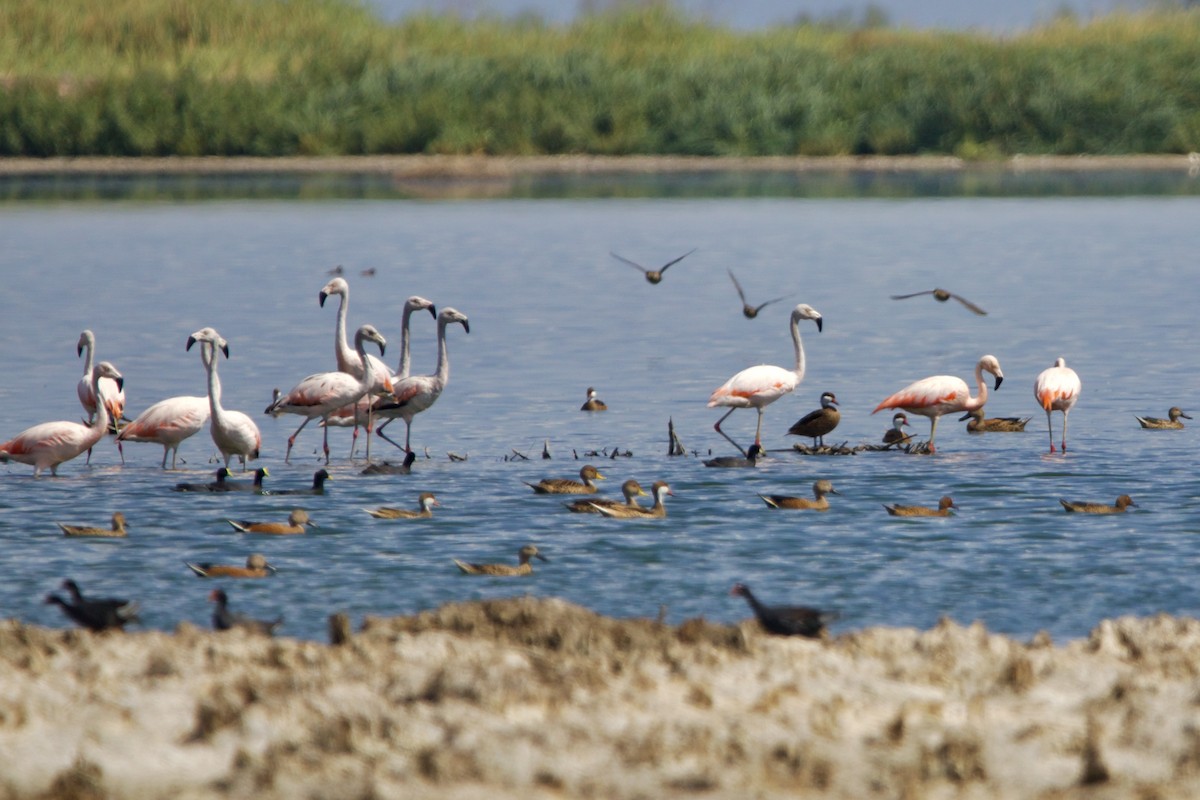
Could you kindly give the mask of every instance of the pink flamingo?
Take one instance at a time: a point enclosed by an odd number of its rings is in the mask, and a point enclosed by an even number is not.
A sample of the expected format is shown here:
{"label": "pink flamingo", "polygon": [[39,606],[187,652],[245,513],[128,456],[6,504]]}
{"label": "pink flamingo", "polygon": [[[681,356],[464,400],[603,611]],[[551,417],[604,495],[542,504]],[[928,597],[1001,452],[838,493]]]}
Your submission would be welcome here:
{"label": "pink flamingo", "polygon": [[[207,396],[175,396],[154,403],[121,429],[116,438],[118,449],[124,464],[123,441],[155,443],[161,444],[164,448],[162,468],[166,469],[167,453],[172,455],[171,470],[176,469],[177,452],[181,443],[201,430],[210,418],[210,404]],[[201,353],[207,370],[211,354],[211,347],[202,346]]]}
{"label": "pink flamingo", "polygon": [[978,397],[971,397],[969,388],[965,381],[955,376],[941,375],[928,377],[913,383],[881,402],[872,413],[888,408],[900,409],[932,419],[929,443],[929,453],[935,453],[934,439],[938,420],[943,414],[969,411],[983,407],[987,400],[988,390],[981,374],[986,371],[995,377],[994,389],[998,389],[1004,377],[998,360],[993,355],[984,355],[977,364],[974,373],[978,391]]}
{"label": "pink flamingo", "polygon": [[761,427],[764,408],[784,395],[793,391],[805,377],[805,355],[799,329],[799,320],[812,320],[816,322],[818,331],[822,331],[822,315],[810,306],[802,303],[796,306],[791,315],[790,328],[796,355],[796,365],[794,371],[771,365],[761,365],[745,369],[737,373],[711,394],[707,407],[723,406],[731,409],[714,424],[714,429],[723,436],[745,455],[745,451],[720,428],[723,421],[738,408],[755,408],[758,414],[755,441],[761,448]]}
{"label": "pink flamingo", "polygon": [[0,446],[0,461],[11,460],[35,466],[34,476],[38,477],[49,466],[52,475],[57,475],[57,466],[91,449],[107,432],[109,421],[108,381],[118,390],[123,389],[123,377],[110,362],[101,362],[93,369],[91,390],[100,401],[96,407],[96,413],[90,424],[68,421],[45,422],[31,427]]}
{"label": "pink flamingo", "polygon": [[[88,414],[90,423],[96,413],[96,393],[93,387],[95,336],[91,330],[83,330],[77,344],[77,355],[82,357],[86,351],[84,371],[77,385],[77,393],[82,406]],[[125,395],[122,388],[110,379],[106,378],[101,382],[108,391],[104,394],[108,401],[108,412],[114,424],[119,424],[125,405]]]}
{"label": "pink flamingo", "polygon": [[[391,377],[393,384],[409,376],[411,364],[410,345],[410,318],[413,312],[419,310],[427,310],[436,321],[437,314],[435,305],[427,299],[413,295],[406,300],[402,314],[400,341],[400,359],[397,370]],[[359,399],[356,403],[336,410],[323,424],[339,427],[355,426],[351,452],[352,457],[357,437],[357,427],[361,420],[367,417],[375,400],[368,394]]]}
{"label": "pink flamingo", "polygon": [[435,375],[408,376],[395,384],[393,392],[395,399],[394,403],[385,402],[377,405],[375,411],[380,417],[389,417],[377,430],[378,435],[398,447],[397,443],[383,434],[383,429],[395,418],[402,418],[406,424],[406,442],[404,448],[405,452],[411,452],[411,424],[415,415],[431,407],[436,401],[448,383],[449,375],[448,349],[446,342],[446,329],[450,323],[460,323],[469,334],[469,321],[466,315],[452,308],[446,307],[438,315],[437,339],[438,343],[438,355]]}
{"label": "pink flamingo", "polygon": [[1034,388],[1035,397],[1046,412],[1051,453],[1055,452],[1051,418],[1052,411],[1057,410],[1063,412],[1062,452],[1066,452],[1068,414],[1076,402],[1081,391],[1081,381],[1074,370],[1066,366],[1064,358],[1058,357],[1053,366],[1042,371],[1036,378]]}
{"label": "pink flamingo", "polygon": [[[370,391],[374,380],[372,362],[366,358],[365,341],[372,341],[379,345],[381,354],[385,352],[386,340],[372,325],[364,325],[358,329],[355,338],[355,347],[364,364],[363,376],[357,380],[347,373],[338,371],[319,373],[307,377],[289,391],[278,398],[266,408],[265,413],[275,415],[279,413],[293,413],[306,417],[299,427],[289,438],[285,463],[289,463],[291,451],[298,435],[311,420],[321,416],[326,420],[337,409],[354,403]],[[325,426],[324,446],[325,462],[329,464],[328,426]],[[385,376],[382,388],[390,392],[393,388],[390,379]]]}
{"label": "pink flamingo", "polygon": [[[217,350],[221,351],[227,359],[229,355],[228,344],[214,328],[206,327],[189,335],[185,349],[189,351],[196,342],[201,342],[201,360],[206,368],[208,381],[208,396],[210,407],[210,433],[214,442],[223,456],[227,469],[233,456],[238,456],[244,472],[248,461],[259,458],[261,446],[261,434],[257,425],[243,412],[224,409],[221,404],[221,387],[217,370]],[[206,354],[205,347],[209,348]]]}

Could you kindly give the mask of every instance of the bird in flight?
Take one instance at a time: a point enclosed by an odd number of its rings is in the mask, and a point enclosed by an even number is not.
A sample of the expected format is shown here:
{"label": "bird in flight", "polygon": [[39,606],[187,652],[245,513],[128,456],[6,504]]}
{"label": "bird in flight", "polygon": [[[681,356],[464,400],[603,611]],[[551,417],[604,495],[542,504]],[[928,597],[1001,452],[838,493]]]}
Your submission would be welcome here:
{"label": "bird in flight", "polygon": [[891,299],[896,300],[900,300],[922,295],[932,294],[937,301],[944,302],[952,298],[964,305],[969,310],[978,315],[985,315],[988,313],[978,306],[962,297],[940,288],[934,288],[936,289],[901,295],[892,295]]}
{"label": "bird in flight", "polygon": [[638,264],[615,253],[610,251],[610,255],[622,262],[643,272],[648,282],[652,284],[656,284],[660,283],[666,270],[671,266],[677,263],[690,254],[695,252],[696,248],[693,249],[682,255],[668,262],[657,270],[650,270]]}
{"label": "bird in flight", "polygon": [[742,312],[747,319],[754,319],[762,309],[768,305],[784,300],[788,296],[783,296],[769,300],[756,306],[752,306],[746,299],[743,289],[731,270],[727,268],[727,271],[743,304]]}

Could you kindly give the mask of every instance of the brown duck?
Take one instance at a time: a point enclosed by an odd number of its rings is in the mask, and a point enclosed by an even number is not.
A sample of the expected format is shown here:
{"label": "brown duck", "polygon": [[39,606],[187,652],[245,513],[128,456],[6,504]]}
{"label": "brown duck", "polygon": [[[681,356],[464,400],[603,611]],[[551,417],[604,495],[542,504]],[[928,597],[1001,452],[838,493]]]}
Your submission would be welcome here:
{"label": "brown duck", "polygon": [[693,249],[682,255],[668,262],[656,270],[651,270],[646,268],[639,264],[610,251],[610,255],[620,261],[644,273],[646,280],[652,284],[657,284],[662,281],[665,271],[671,266],[677,263],[695,251],[696,248]]}
{"label": "brown duck", "polygon": [[789,428],[788,434],[813,438],[814,446],[824,445],[823,436],[833,431],[840,422],[840,412],[837,407],[836,396],[831,392],[824,392],[820,399],[820,409],[811,412],[800,419]]}
{"label": "brown duck", "polygon": [[756,318],[759,312],[768,305],[784,300],[788,296],[783,296],[769,300],[756,306],[750,304],[746,299],[745,294],[740,284],[732,272],[732,270],[727,268],[727,271],[733,283],[743,305],[742,313],[748,319],[752,319]]}
{"label": "brown duck", "polygon": [[623,505],[641,508],[636,497],[648,495],[636,480],[631,479],[625,481],[622,485],[622,493],[625,499],[624,503],[611,499],[582,499],[564,504],[568,510],[575,513],[599,513],[597,506],[610,506]]}
{"label": "brown duck", "polygon": [[373,517],[384,519],[404,519],[429,518],[433,517],[432,508],[440,505],[433,493],[425,492],[418,495],[418,509],[405,509],[390,507],[379,507],[375,509],[364,509]]}
{"label": "brown duck", "polygon": [[111,538],[127,536],[126,519],[122,512],[116,512],[112,515],[111,528],[81,526],[56,523],[66,536],[79,537],[106,537]]}
{"label": "brown duck", "polygon": [[593,504],[596,511],[608,517],[621,518],[662,518],[667,516],[664,501],[666,495],[674,495],[666,481],[658,481],[653,484],[651,492],[655,499],[654,505],[648,509],[640,506],[623,505],[603,506]]}
{"label": "brown duck", "polygon": [[454,562],[463,573],[474,575],[510,576],[519,576],[532,574],[533,570],[529,560],[536,558],[545,562],[550,561],[541,554],[535,545],[530,544],[522,547],[518,553],[519,564],[515,566],[508,564],[480,564],[468,563],[454,558]]}
{"label": "brown duck", "polygon": [[890,299],[898,300],[925,295],[932,295],[938,302],[945,302],[952,298],[977,315],[985,315],[988,313],[978,306],[962,297],[940,288],[901,295],[892,295]]}
{"label": "brown duck", "polygon": [[969,411],[961,417],[959,421],[967,421],[966,429],[970,433],[997,432],[1022,432],[1030,418],[1008,417],[985,418],[984,409],[980,408]]}
{"label": "brown duck", "polygon": [[1153,429],[1184,429],[1184,424],[1178,420],[1181,418],[1191,420],[1192,417],[1183,412],[1179,407],[1171,407],[1168,412],[1168,419],[1135,416],[1142,428]]}
{"label": "brown duck", "polygon": [[943,496],[940,500],[937,508],[893,504],[884,506],[889,514],[895,516],[952,516],[952,509],[957,508],[950,496]]}
{"label": "brown duck", "polygon": [[892,420],[893,427],[887,430],[883,436],[883,443],[887,445],[898,444],[903,443],[911,438],[911,434],[906,433],[901,429],[909,425],[907,417],[904,413],[895,413]]}
{"label": "brown duck", "polygon": [[825,630],[825,625],[837,618],[838,614],[810,607],[798,606],[768,606],[761,604],[746,585],[738,583],[731,588],[730,595],[743,597],[751,607],[759,623],[764,630],[771,634],[787,636],[796,635],[812,638],[819,638]]}
{"label": "brown duck", "polygon": [[826,496],[830,494],[840,494],[834,488],[829,480],[822,479],[814,482],[813,487],[814,499],[793,496],[777,495],[759,495],[769,507],[780,509],[806,509],[822,511],[828,510],[830,506]]}
{"label": "brown duck", "polygon": [[246,533],[271,534],[283,535],[288,534],[301,534],[305,532],[305,527],[314,525],[306,511],[300,508],[291,510],[287,523],[269,522],[256,522],[233,520],[225,520],[236,530]]}
{"label": "brown duck", "polygon": [[580,411],[605,411],[608,407],[602,400],[598,399],[596,390],[592,387],[588,387],[587,392],[587,398],[585,402],[581,407]]}
{"label": "brown duck", "polygon": [[585,465],[579,472],[582,482],[561,478],[552,478],[544,479],[535,484],[533,483],[525,482],[537,494],[592,494],[597,492],[596,480],[602,480],[606,478],[592,465]]}
{"label": "brown duck", "polygon": [[276,568],[268,563],[264,555],[256,553],[247,557],[245,566],[226,565],[204,562],[199,563],[189,562],[184,562],[199,578],[260,578],[267,577],[276,572]]}
{"label": "brown duck", "polygon": [[1138,507],[1129,495],[1121,495],[1116,500],[1114,505],[1090,502],[1073,502],[1063,499],[1059,501],[1067,512],[1099,514],[1105,514],[1124,513],[1129,506]]}

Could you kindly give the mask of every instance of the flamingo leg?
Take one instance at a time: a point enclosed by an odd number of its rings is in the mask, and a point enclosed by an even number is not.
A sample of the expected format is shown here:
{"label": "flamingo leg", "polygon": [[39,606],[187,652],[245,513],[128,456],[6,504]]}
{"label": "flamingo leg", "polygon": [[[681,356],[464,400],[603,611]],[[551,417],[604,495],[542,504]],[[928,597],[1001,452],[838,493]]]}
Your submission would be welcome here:
{"label": "flamingo leg", "polygon": [[330,450],[328,442],[328,432],[329,428],[328,424],[328,415],[324,419],[326,424],[324,427],[323,448],[325,459],[327,466],[330,462]]}
{"label": "flamingo leg", "polygon": [[1067,446],[1066,442],[1067,438],[1067,427],[1069,410],[1064,410],[1064,421],[1062,433],[1062,439],[1061,448],[1064,454],[1067,450]]}
{"label": "flamingo leg", "polygon": [[381,425],[379,429],[375,433],[381,438],[392,444],[394,446],[399,449],[404,449],[401,445],[383,433],[383,429],[385,426]]}
{"label": "flamingo leg", "polygon": [[1049,441],[1049,453],[1055,453],[1055,448],[1052,429],[1051,410],[1046,410],[1047,418]]}
{"label": "flamingo leg", "polygon": [[936,452],[934,441],[937,424],[940,418],[938,415],[931,418],[931,431],[929,443],[929,452],[932,454]]}
{"label": "flamingo leg", "polygon": [[[117,441],[117,445],[122,465],[126,464],[125,463],[123,452],[123,445],[121,441]],[[164,456],[164,464],[165,462],[165,454]]]}
{"label": "flamingo leg", "polygon": [[722,422],[731,415],[737,408],[730,408],[714,425],[714,430],[720,434],[730,442],[745,457],[747,452],[734,440],[722,430],[721,426]]}
{"label": "flamingo leg", "polygon": [[755,440],[755,444],[758,444],[761,450],[761,427],[764,411],[764,407],[760,406],[757,410],[757,420]]}
{"label": "flamingo leg", "polygon": [[373,405],[368,402],[366,429],[366,461],[368,465],[371,463],[371,438],[373,423]]}
{"label": "flamingo leg", "polygon": [[[288,444],[285,456],[285,464],[290,462],[290,454],[294,446],[295,441],[298,436],[311,419],[312,418],[306,418],[293,434],[288,438]],[[226,459],[226,466],[228,466],[228,456]]]}

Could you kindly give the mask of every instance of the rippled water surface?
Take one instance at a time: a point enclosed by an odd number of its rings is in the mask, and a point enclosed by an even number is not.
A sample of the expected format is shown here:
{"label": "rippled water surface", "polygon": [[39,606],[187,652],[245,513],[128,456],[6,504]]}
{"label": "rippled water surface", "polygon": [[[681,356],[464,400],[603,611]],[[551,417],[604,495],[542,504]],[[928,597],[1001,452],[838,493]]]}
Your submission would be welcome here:
{"label": "rippled water surface", "polygon": [[[260,550],[280,569],[270,581],[226,582],[235,607],[262,616],[285,615],[285,634],[320,639],[329,612],[407,614],[449,601],[527,593],[565,598],[610,615],[737,620],[748,610],[728,589],[743,580],[767,599],[840,609],[839,631],[878,624],[930,626],[942,615],[1024,637],[1044,628],[1057,637],[1079,637],[1104,616],[1200,612],[1194,575],[1200,544],[1195,422],[1184,431],[1142,431],[1133,414],[1164,416],[1170,405],[1200,412],[1197,352],[1197,193],[1080,196],[1074,179],[1063,192],[984,197],[938,192],[825,198],[770,191],[607,192],[451,200],[328,194],[260,197],[115,192],[115,197],[6,190],[0,209],[0,258],[7,292],[0,324],[0,440],[47,419],[78,419],[76,339],[83,328],[95,330],[100,355],[124,372],[130,416],[165,396],[205,392],[199,357],[183,350],[188,333],[211,324],[230,341],[231,357],[220,364],[225,406],[252,414],[262,429],[269,486],[305,486],[319,465],[316,423],[303,432],[290,466],[282,456],[299,418],[264,416],[272,391],[333,366],[334,308],[316,303],[330,267],[343,264],[351,286],[350,323],[373,322],[391,342],[384,361],[397,361],[401,303],[413,293],[468,314],[472,330],[450,329],[451,384],[436,405],[413,423],[413,442],[423,455],[411,476],[362,477],[363,453],[349,460],[350,431],[332,431],[334,481],[326,495],[301,501],[320,526],[300,537],[251,537],[233,532],[225,518],[282,519],[296,501],[282,496],[174,494],[176,481],[204,479],[218,466],[206,431],[182,445],[185,468],[164,473],[157,445],[128,445],[124,467],[110,438],[50,479],[19,463],[0,466],[0,544],[9,575],[0,586],[0,614],[57,626],[66,622],[42,597],[71,575],[90,593],[138,598],[147,627],[169,629],[182,620],[208,625],[210,583],[192,577],[184,560],[238,562]],[[787,427],[834,390],[844,413],[831,442],[878,443],[891,414],[870,412],[886,395],[927,374],[966,377],[984,352],[998,356],[1007,379],[986,407],[990,416],[1032,416],[1028,433],[969,436],[954,416],[942,420],[935,457],[882,451],[819,458],[791,453]],[[711,429],[722,410],[705,408],[709,393],[736,371],[758,363],[792,364],[787,312],[800,301],[824,314],[824,332],[803,323],[809,375],[795,393],[767,408],[763,436],[772,456],[755,470],[707,470],[696,456],[667,456],[668,419],[693,454],[729,454],[733,449]],[[559,498],[534,496],[522,482],[574,474],[588,461],[609,476],[602,493],[613,497],[626,477],[671,482],[668,519],[628,522],[566,513]],[[1032,398],[1033,377],[1060,355],[1079,372],[1085,388],[1071,419],[1069,454],[1048,456],[1045,417]],[[458,574],[450,559],[507,561],[532,541],[552,560],[527,579],[474,578]],[[841,493],[825,514],[769,510],[756,493],[806,494],[816,478],[829,478]],[[105,523],[113,510],[125,511],[132,531],[126,540],[68,540],[53,522]],[[376,521],[362,510],[380,504],[412,506],[426,489],[443,502],[432,521]],[[1057,498],[1111,501],[1129,492],[1140,507],[1121,517],[1066,515]],[[882,503],[933,503],[947,493],[962,509],[949,519],[890,519]],[[961,293],[990,311],[985,318],[926,297],[896,303],[888,295],[939,286]],[[413,371],[433,372],[434,324],[414,317]],[[655,286],[609,255],[610,250],[653,267],[696,247]],[[752,301],[789,296],[747,321],[725,270],[734,269]],[[737,410],[724,427],[743,443],[753,440],[755,413]],[[611,410],[590,416],[578,410],[589,384]],[[399,450],[376,440],[372,457],[399,460]]]}

